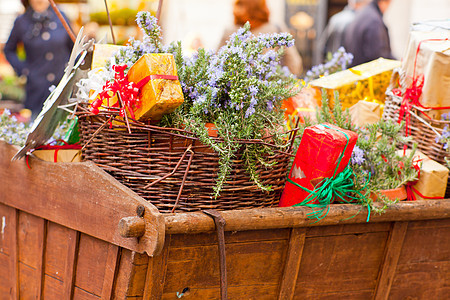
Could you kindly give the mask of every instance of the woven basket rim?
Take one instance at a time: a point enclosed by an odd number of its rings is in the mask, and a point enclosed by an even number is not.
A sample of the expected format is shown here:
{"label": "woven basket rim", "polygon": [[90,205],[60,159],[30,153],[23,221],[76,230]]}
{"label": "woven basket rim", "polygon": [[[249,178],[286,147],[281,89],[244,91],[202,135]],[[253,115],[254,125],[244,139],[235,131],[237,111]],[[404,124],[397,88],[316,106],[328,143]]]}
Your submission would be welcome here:
{"label": "woven basket rim", "polygon": [[[427,116],[426,113],[428,111],[434,110],[431,108],[425,108],[419,107],[415,105],[412,105],[412,109],[413,108],[418,112],[424,115],[426,119],[428,122],[437,124],[442,125],[450,125],[450,120],[443,120],[433,119]],[[392,101],[399,103],[401,103],[402,99],[403,98],[393,93],[391,89],[386,90],[386,94],[392,98]]]}
{"label": "woven basket rim", "polygon": [[[104,126],[110,121],[122,123],[122,125],[114,124],[113,126],[123,129],[128,129],[128,127],[125,120],[117,119],[120,116],[119,109],[114,107],[107,107],[111,110],[100,110],[98,114],[94,114],[87,109],[87,103],[77,103],[74,114],[78,117],[82,117],[86,118],[90,117],[95,118],[103,118]],[[180,128],[168,127],[163,127],[149,124],[129,118],[128,121],[130,129],[153,131],[157,131],[162,133],[186,138],[194,140],[200,140],[195,133]],[[260,144],[276,148],[283,148],[295,139],[296,135],[301,128],[297,127],[290,130],[281,132],[281,134],[289,135],[289,138],[284,145],[280,145],[272,144],[264,140],[270,140],[274,135],[267,136],[261,139],[235,139],[231,142],[243,144]],[[210,139],[218,141],[224,141],[221,137],[210,137]],[[291,156],[292,154],[288,152],[280,151]]]}

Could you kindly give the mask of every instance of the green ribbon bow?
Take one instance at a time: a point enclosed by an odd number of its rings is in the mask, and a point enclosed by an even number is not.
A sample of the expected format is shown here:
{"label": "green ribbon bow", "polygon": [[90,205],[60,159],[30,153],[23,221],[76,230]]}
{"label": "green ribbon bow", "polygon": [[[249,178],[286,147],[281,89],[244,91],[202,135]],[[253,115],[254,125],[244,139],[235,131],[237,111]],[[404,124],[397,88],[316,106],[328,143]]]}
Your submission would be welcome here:
{"label": "green ribbon bow", "polygon": [[[369,174],[369,178],[366,182],[365,186],[359,190],[354,188],[354,181],[355,175],[352,169],[348,165],[343,171],[338,174],[336,174],[342,159],[349,143],[349,136],[343,131],[329,126],[325,124],[321,124],[325,127],[341,132],[347,139],[344,150],[339,157],[333,176],[330,178],[325,178],[318,184],[314,190],[310,190],[300,185],[289,178],[286,180],[289,182],[311,194],[307,198],[300,203],[293,205],[296,206],[305,206],[313,208],[313,212],[306,214],[310,218],[316,218],[318,222],[327,215],[329,211],[329,206],[336,198],[345,203],[353,203],[357,199],[366,199],[366,196],[360,192],[365,189],[370,179],[370,172]],[[319,203],[307,203],[316,198],[317,198]],[[367,222],[369,221],[370,215],[370,206],[368,206],[368,213]],[[355,194],[357,196],[351,196],[351,194]]]}

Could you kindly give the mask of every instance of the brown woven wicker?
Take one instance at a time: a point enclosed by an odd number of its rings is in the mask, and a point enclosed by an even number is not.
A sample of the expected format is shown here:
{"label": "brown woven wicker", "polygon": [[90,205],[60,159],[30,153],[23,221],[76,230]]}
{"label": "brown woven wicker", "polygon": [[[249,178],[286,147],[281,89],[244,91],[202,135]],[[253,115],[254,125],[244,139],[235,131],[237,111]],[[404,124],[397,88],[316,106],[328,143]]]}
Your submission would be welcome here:
{"label": "brown woven wicker", "polygon": [[[443,147],[443,143],[436,143],[436,137],[442,133],[443,129],[446,125],[450,125],[450,121],[438,120],[431,119],[427,117],[425,112],[414,106],[411,110],[409,128],[408,133],[418,145],[418,150],[425,154],[432,159],[442,164],[446,164],[445,158],[449,156],[447,151]],[[386,93],[387,97],[386,98],[385,105],[382,118],[385,120],[391,120],[395,122],[399,121],[399,112],[402,98],[392,93],[389,89]]]}
{"label": "brown woven wicker", "polygon": [[[450,121],[438,120],[431,119],[424,115],[422,111],[416,107],[413,107],[411,111],[409,128],[412,130],[408,133],[413,139],[409,146],[411,147],[413,142],[416,142],[418,146],[418,150],[425,154],[432,159],[446,166],[446,158],[449,158],[449,154],[444,147],[442,143],[437,143],[436,141],[437,133],[441,134],[445,126],[450,125]],[[386,98],[385,105],[382,118],[385,120],[391,120],[395,122],[399,121],[399,114],[402,98],[392,93],[389,89],[386,93],[387,97]],[[445,194],[446,199],[450,198],[450,177],[449,177]]]}
{"label": "brown woven wicker", "polygon": [[[80,135],[80,141],[84,146],[82,154],[84,160],[91,160],[122,183],[153,204],[162,212],[177,212],[210,209],[225,210],[276,206],[278,202],[285,183],[290,154],[278,150],[275,155],[267,157],[267,161],[276,163],[273,168],[258,167],[257,171],[263,184],[272,186],[272,191],[266,193],[262,191],[250,180],[239,152],[233,163],[232,173],[217,198],[213,198],[213,188],[216,183],[219,155],[204,145],[192,134],[180,129],[165,128],[129,121],[129,127],[132,133],[128,133],[128,125],[124,122],[108,122],[111,113],[100,112],[96,117],[80,108],[78,112]],[[265,143],[260,140],[246,142],[253,143]]]}

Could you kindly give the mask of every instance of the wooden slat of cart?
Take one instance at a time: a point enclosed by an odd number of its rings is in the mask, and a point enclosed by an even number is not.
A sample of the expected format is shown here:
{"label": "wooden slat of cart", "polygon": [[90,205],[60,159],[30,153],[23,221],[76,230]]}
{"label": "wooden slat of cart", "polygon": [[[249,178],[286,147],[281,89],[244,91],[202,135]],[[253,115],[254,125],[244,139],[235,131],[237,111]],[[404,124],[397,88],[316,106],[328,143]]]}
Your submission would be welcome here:
{"label": "wooden slat of cart", "polygon": [[[0,141],[0,191],[9,191],[2,195],[1,202],[7,205],[42,218],[84,233],[127,249],[150,255],[158,254],[162,249],[164,241],[164,218],[155,207],[121,184],[92,163],[57,163],[45,162],[33,157],[28,158],[29,169],[25,160],[10,162],[11,157],[16,153],[17,148]],[[144,218],[146,224],[145,235],[138,239],[122,238],[117,229],[117,225],[122,217],[136,216],[137,206],[143,206],[145,210]]]}
{"label": "wooden slat of cart", "polygon": [[69,230],[67,241],[68,245],[67,250],[67,256],[65,261],[64,272],[64,277],[63,291],[64,299],[72,299],[73,295],[74,285],[74,280],[76,269],[76,258],[78,250],[79,234],[78,232],[73,230]]}
{"label": "wooden slat of cart", "polygon": [[386,251],[383,262],[380,269],[380,276],[376,290],[375,299],[378,300],[388,299],[390,290],[392,285],[398,262],[406,233],[408,226],[408,222],[395,222],[391,231],[387,242]]}
{"label": "wooden slat of cart", "polygon": [[280,293],[278,299],[292,299],[294,295],[295,291],[295,287],[300,267],[300,261],[301,263],[303,249],[305,242],[306,232],[306,228],[293,228],[291,232],[287,257],[284,271],[281,283],[280,289]]}

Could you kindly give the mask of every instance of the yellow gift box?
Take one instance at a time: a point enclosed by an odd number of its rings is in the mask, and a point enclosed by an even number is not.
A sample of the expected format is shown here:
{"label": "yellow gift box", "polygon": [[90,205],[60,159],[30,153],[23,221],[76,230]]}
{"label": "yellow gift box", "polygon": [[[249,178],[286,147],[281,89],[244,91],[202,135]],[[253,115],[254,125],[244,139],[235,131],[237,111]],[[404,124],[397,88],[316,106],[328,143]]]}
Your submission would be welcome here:
{"label": "yellow gift box", "polygon": [[[423,200],[439,198],[444,198],[449,174],[449,169],[441,164],[431,159],[423,153],[416,151],[414,158],[419,164],[420,168],[420,173],[418,181],[412,186],[412,190],[414,193],[417,200]],[[398,150],[399,155],[403,155],[403,150]],[[409,155],[409,150],[407,150],[406,155]]]}
{"label": "yellow gift box", "polygon": [[94,48],[92,56],[91,69],[91,70],[102,67],[105,67],[108,60],[112,57],[114,53],[118,52],[123,46],[108,44],[94,44]]}
{"label": "yellow gift box", "polygon": [[390,83],[393,69],[400,67],[401,61],[379,58],[370,62],[356,66],[353,68],[334,73],[330,75],[322,77],[311,82],[310,85],[320,91],[325,88],[330,103],[334,103],[334,94],[337,90],[343,109],[348,108],[362,100],[384,104],[385,98],[385,93]]}
{"label": "yellow gift box", "polygon": [[183,103],[184,99],[181,86],[177,76],[177,71],[175,61],[172,54],[164,53],[158,54],[144,54],[130,69],[127,75],[128,81],[138,83],[149,78],[149,81],[141,88],[140,105],[134,112],[136,120],[160,120],[163,115],[173,112],[177,107]]}
{"label": "yellow gift box", "polygon": [[75,149],[53,149],[51,150],[36,150],[32,152],[33,155],[41,159],[42,160],[52,162],[80,162],[81,160],[81,150]]}

